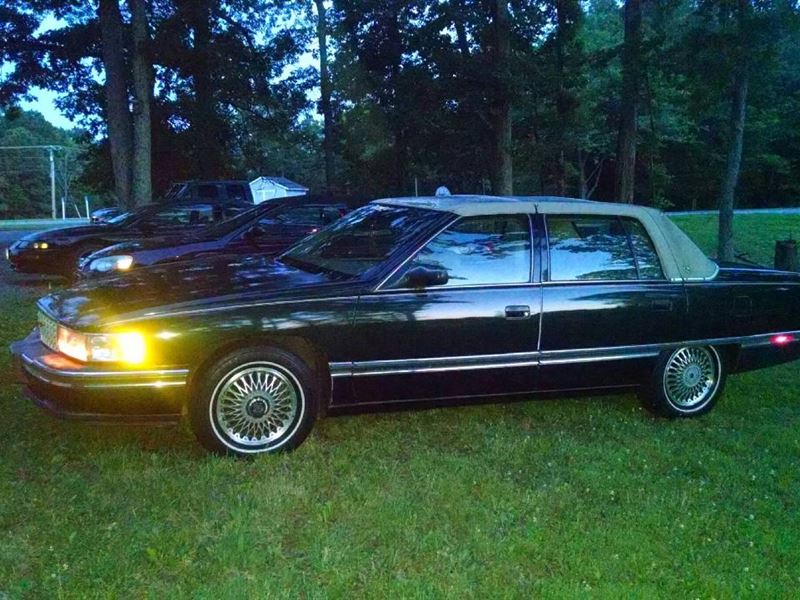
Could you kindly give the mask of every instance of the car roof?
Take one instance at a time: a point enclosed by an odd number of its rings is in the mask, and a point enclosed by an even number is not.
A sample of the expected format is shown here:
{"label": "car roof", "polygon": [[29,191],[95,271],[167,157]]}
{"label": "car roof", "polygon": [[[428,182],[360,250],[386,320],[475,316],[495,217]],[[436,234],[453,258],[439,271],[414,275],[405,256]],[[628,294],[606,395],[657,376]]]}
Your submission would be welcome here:
{"label": "car roof", "polygon": [[655,246],[667,277],[674,281],[699,281],[713,279],[719,271],[718,265],[709,259],[683,231],[663,213],[656,209],[638,205],[600,202],[548,196],[506,197],[473,195],[465,196],[390,198],[374,201],[382,205],[412,207],[451,213],[462,217],[516,214],[588,215],[630,217],[638,220],[646,229]]}
{"label": "car roof", "polygon": [[453,195],[443,196],[389,198],[375,200],[376,203],[419,208],[448,212],[462,216],[472,216],[498,214],[527,213],[561,213],[568,212],[630,215],[653,209],[636,205],[601,202],[572,198],[549,196],[500,196],[478,195]]}

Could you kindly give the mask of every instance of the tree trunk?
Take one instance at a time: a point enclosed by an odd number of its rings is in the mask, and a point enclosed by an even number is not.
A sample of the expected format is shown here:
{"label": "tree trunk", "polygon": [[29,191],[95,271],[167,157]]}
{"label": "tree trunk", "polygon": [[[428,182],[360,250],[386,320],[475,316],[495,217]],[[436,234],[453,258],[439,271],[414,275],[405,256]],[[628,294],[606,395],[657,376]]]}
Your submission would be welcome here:
{"label": "tree trunk", "polygon": [[320,88],[320,108],[323,118],[323,146],[326,190],[330,192],[334,184],[333,116],[332,112],[331,99],[332,90],[328,66],[327,41],[327,21],[324,0],[315,0],[318,15],[317,26],[317,37],[319,46]]}
{"label": "tree trunk", "polygon": [[184,0],[186,7],[193,36],[193,47],[190,70],[192,77],[195,104],[192,113],[191,126],[194,131],[195,158],[194,175],[207,179],[224,177],[224,167],[223,150],[225,146],[225,134],[216,110],[212,73],[213,69],[211,57],[212,19],[212,8],[210,0]]}
{"label": "tree trunk", "polygon": [[151,105],[153,90],[153,73],[149,47],[150,39],[146,4],[146,0],[128,0],[132,17],[132,50],[131,65],[133,86],[133,115],[132,204],[136,206],[140,206],[152,202],[151,161]]}
{"label": "tree trunk", "polygon": [[105,75],[104,90],[106,120],[114,180],[114,186],[118,204],[124,208],[131,208],[131,175],[132,129],[124,53],[124,28],[117,0],[99,0],[98,11],[102,44],[102,57]]}
{"label": "tree trunk", "polygon": [[726,167],[722,184],[719,209],[718,258],[722,261],[730,261],[734,260],[733,235],[733,221],[735,201],[735,192],[739,177],[743,145],[749,77],[747,66],[742,66],[737,72],[732,93],[730,142]]}
{"label": "tree trunk", "polygon": [[494,74],[499,79],[490,111],[493,139],[493,155],[491,180],[493,193],[497,195],[513,195],[512,131],[510,77],[510,29],[508,7],[506,0],[492,0],[492,45],[491,52]]}
{"label": "tree trunk", "polygon": [[618,202],[633,203],[635,188],[635,175],[637,144],[637,123],[638,105],[641,71],[641,43],[642,39],[641,28],[641,0],[626,0],[624,11],[624,39],[622,53],[622,101],[618,143],[616,178],[616,194]]}
{"label": "tree trunk", "polygon": [[469,57],[470,53],[469,44],[464,19],[464,14],[465,10],[463,4],[463,0],[456,0],[451,3],[451,16],[456,34],[456,40],[459,50],[464,57]]}
{"label": "tree trunk", "polygon": [[[567,166],[566,155],[572,153],[571,144],[568,139],[568,134],[571,130],[578,105],[576,96],[572,93],[567,84],[567,78],[570,70],[567,66],[568,55],[572,56],[577,50],[575,44],[576,32],[581,11],[580,4],[575,0],[557,0],[556,6],[555,59],[557,86],[556,108],[557,118],[556,134],[558,149],[557,184],[558,194],[562,196],[566,195],[567,181]],[[571,65],[576,64],[573,59]]]}

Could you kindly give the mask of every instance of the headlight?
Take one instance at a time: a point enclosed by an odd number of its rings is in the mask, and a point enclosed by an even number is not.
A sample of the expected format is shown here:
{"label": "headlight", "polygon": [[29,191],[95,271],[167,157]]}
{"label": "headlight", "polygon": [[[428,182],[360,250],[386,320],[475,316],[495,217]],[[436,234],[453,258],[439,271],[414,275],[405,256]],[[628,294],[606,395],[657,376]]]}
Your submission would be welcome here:
{"label": "headlight", "polygon": [[34,249],[40,249],[44,250],[49,248],[49,246],[48,242],[35,242],[32,244]]}
{"label": "headlight", "polygon": [[134,261],[133,257],[129,255],[119,255],[113,256],[104,257],[92,260],[89,266],[89,270],[100,273],[105,273],[113,271],[125,271],[131,268]]}
{"label": "headlight", "polygon": [[132,364],[139,364],[145,361],[146,351],[144,339],[141,334],[134,332],[99,334],[87,334],[74,331],[62,326],[58,326],[57,341],[58,351],[83,362],[120,362]]}

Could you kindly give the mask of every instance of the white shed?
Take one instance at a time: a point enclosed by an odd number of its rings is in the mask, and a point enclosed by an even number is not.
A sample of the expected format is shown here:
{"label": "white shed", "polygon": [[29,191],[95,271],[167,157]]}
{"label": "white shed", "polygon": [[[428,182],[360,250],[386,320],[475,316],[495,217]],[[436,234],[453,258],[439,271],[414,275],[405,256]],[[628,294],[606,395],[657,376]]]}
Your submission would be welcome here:
{"label": "white shed", "polygon": [[309,189],[297,183],[283,177],[273,177],[261,176],[250,182],[250,187],[253,195],[254,201],[257,204],[277,198],[281,198],[306,195]]}

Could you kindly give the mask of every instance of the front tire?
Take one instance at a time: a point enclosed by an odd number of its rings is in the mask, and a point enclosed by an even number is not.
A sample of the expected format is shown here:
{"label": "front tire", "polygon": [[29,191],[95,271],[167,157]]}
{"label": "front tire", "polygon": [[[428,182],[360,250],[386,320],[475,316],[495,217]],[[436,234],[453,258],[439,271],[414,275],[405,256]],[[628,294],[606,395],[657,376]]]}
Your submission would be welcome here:
{"label": "front tire", "polygon": [[691,417],[706,413],[713,408],[722,392],[726,381],[726,369],[718,351],[713,346],[685,346],[676,349],[663,352],[659,358],[649,380],[644,387],[640,396],[644,407],[658,415],[670,418]]}
{"label": "front tire", "polygon": [[191,427],[199,442],[210,451],[220,454],[244,456],[290,450],[300,445],[310,432],[317,415],[319,383],[312,368],[301,358],[282,349],[271,347],[255,347],[237,350],[225,356],[212,366],[199,383],[196,394],[190,399],[188,415]]}

